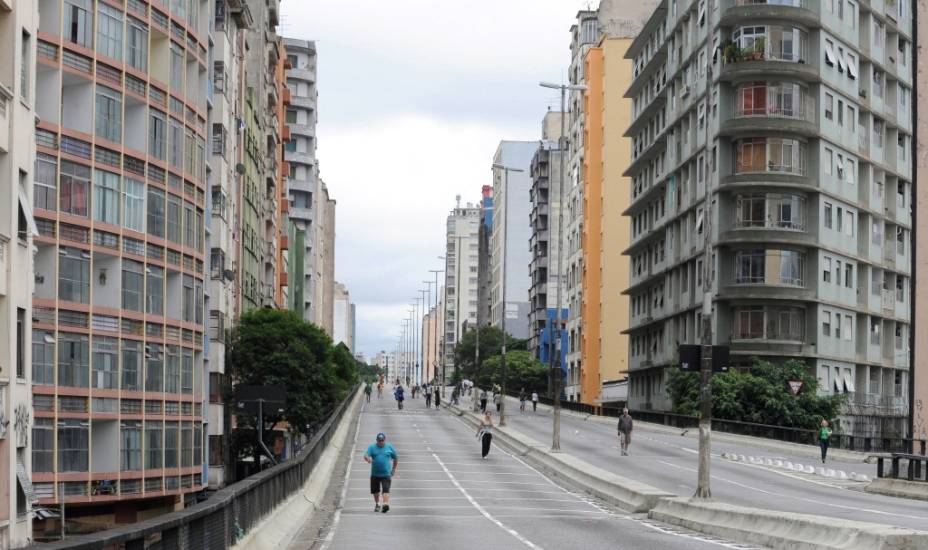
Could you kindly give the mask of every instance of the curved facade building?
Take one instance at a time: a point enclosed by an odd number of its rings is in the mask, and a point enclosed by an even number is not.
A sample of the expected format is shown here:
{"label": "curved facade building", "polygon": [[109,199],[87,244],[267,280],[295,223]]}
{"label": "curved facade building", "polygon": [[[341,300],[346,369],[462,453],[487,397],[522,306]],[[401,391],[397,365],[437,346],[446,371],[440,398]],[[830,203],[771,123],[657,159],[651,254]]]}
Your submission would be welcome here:
{"label": "curved facade building", "polygon": [[841,430],[858,435],[905,435],[908,403],[912,253],[911,247],[912,167],[912,12],[907,2],[721,0],[713,9],[704,2],[663,1],[629,51],[636,77],[626,95],[633,100],[633,120],[626,134],[633,139],[631,205],[632,241],[626,253],[631,257],[630,405],[639,409],[669,409],[664,368],[674,363],[677,344],[699,342],[702,295],[712,295],[712,331],[715,344],[730,345],[733,365],[748,367],[755,356],[776,362],[801,358],[818,377],[822,393],[848,393]]}
{"label": "curved facade building", "polygon": [[152,511],[181,506],[184,494],[201,490],[207,479],[203,460],[205,219],[207,212],[207,122],[213,88],[209,38],[214,16],[207,0],[95,0],[44,0],[39,2],[40,18],[36,73],[37,151],[34,206],[39,235],[36,239],[32,357],[35,419],[32,458],[36,494],[42,505],[67,501],[69,521],[85,515],[108,515],[117,522],[131,522]]}

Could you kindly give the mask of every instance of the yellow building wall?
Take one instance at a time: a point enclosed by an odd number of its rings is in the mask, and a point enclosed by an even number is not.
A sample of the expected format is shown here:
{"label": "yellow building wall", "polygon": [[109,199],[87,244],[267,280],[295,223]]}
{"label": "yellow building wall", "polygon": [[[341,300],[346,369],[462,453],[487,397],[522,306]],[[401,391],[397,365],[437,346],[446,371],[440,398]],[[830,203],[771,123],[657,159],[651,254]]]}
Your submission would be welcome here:
{"label": "yellow building wall", "polygon": [[630,200],[629,178],[622,176],[631,159],[631,141],[623,135],[631,120],[631,101],[623,97],[632,80],[632,62],[624,58],[632,38],[607,38],[588,52],[585,64],[588,88],[584,98],[585,127],[584,132],[584,162],[581,176],[584,187],[583,233],[582,242],[584,261],[581,316],[583,328],[583,338],[581,342],[581,401],[597,405],[603,381],[626,378],[628,370],[628,336],[622,333],[629,326],[629,299],[623,292],[629,285],[629,259],[621,253],[630,245],[630,222],[622,213],[628,207]]}

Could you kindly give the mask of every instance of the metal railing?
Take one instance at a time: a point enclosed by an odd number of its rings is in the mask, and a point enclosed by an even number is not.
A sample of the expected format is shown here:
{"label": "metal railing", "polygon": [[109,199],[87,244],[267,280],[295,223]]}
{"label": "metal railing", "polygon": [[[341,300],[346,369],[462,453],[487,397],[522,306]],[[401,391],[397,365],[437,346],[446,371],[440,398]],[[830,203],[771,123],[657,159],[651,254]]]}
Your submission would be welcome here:
{"label": "metal railing", "polygon": [[64,549],[101,550],[108,548],[145,549],[152,540],[161,540],[156,547],[162,550],[203,549],[226,549],[232,547],[240,538],[293,493],[299,490],[310,476],[336,430],[338,424],[357,392],[359,386],[355,386],[292,460],[277,465],[217,491],[207,499],[184,510],[163,515],[147,520],[87,535],[72,536],[62,541],[33,545],[28,548],[47,550]]}

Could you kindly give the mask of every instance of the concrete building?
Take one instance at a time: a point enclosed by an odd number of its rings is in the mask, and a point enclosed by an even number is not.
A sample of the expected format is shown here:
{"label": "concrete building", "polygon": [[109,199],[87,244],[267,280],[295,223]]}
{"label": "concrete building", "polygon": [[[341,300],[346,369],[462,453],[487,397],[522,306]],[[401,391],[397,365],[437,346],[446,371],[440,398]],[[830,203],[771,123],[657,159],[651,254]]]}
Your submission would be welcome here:
{"label": "concrete building", "polygon": [[[910,406],[910,419],[911,433],[914,438],[928,439],[928,367],[924,366],[928,361],[928,290],[928,249],[922,243],[928,242],[928,216],[917,216],[919,212],[928,211],[928,170],[917,170],[914,184],[913,211],[913,248],[915,255],[913,266],[913,319],[912,348],[913,352]],[[928,155],[928,112],[924,109],[928,104],[928,77],[923,69],[916,72],[916,95],[914,103],[917,109],[916,147],[915,158],[922,159]],[[928,3],[924,0],[917,0],[912,4],[917,13],[917,26],[914,30],[917,44],[928,44]]]}
{"label": "concrete building", "polygon": [[373,364],[383,369],[384,375],[386,381],[395,380],[396,374],[395,354],[386,352],[385,350],[382,350],[374,356],[372,363]]}
{"label": "concrete building", "polygon": [[314,201],[316,209],[315,215],[316,227],[314,238],[316,284],[314,285],[315,301],[322,306],[316,308],[314,322],[334,338],[334,307],[333,298],[335,294],[335,231],[336,201],[330,198],[327,186],[320,180],[318,200]]}
{"label": "concrete building", "polygon": [[209,486],[217,488],[226,484],[229,472],[225,466],[230,461],[227,432],[228,412],[223,401],[222,389],[226,381],[225,359],[227,339],[237,316],[236,258],[238,254],[236,223],[241,199],[236,168],[242,161],[242,134],[239,129],[243,97],[243,34],[251,23],[250,11],[246,12],[246,6],[233,11],[225,1],[213,4],[212,57],[211,93],[208,112],[209,125],[211,129],[209,170],[208,175],[211,199],[209,211],[210,281],[207,289],[205,309],[209,312],[208,348],[205,360],[208,377],[208,412],[205,420],[208,442]]}
{"label": "concrete building", "polygon": [[[532,159],[530,174],[533,182],[530,191],[531,210],[529,220],[531,235],[529,246],[531,253],[529,299],[529,352],[546,364],[551,352],[552,331],[556,321],[558,293],[557,289],[561,266],[567,265],[559,251],[560,215],[562,202],[561,185],[561,153],[558,142],[561,132],[561,113],[549,111],[545,116],[542,125],[542,138]],[[562,287],[561,295],[562,304],[566,303],[567,295],[566,287]],[[566,325],[568,311],[563,307],[562,316],[562,325]],[[566,330],[561,330],[564,341],[562,352],[566,354]],[[566,375],[567,365],[565,355],[560,363]]]}
{"label": "concrete building", "polygon": [[492,234],[493,216],[493,206],[492,185],[483,185],[480,205],[480,217],[478,233],[478,298],[477,321],[479,326],[484,326],[490,323],[490,312],[491,308],[490,295],[490,266],[491,262],[490,247],[490,238]]}
{"label": "concrete building", "polygon": [[443,349],[446,380],[450,380],[450,373],[454,365],[454,348],[463,334],[465,324],[473,326],[477,321],[478,297],[478,267],[480,209],[469,203],[462,207],[458,196],[456,207],[448,214],[446,226],[445,273],[442,297],[444,308],[442,313],[443,321]]}
{"label": "concrete building", "polygon": [[0,429],[0,548],[12,548],[28,545],[32,536],[32,511],[35,495],[30,477],[33,463],[30,430],[34,428],[31,389],[33,352],[32,339],[33,316],[31,303],[34,284],[32,252],[38,233],[32,207],[36,198],[47,199],[43,183],[50,179],[46,165],[36,162],[35,129],[37,86],[35,75],[36,44],[39,20],[36,2],[22,0],[16,3],[0,2],[0,322]]}
{"label": "concrete building", "polygon": [[70,518],[93,517],[96,524],[130,523],[148,515],[181,507],[206,486],[207,474],[203,459],[205,318],[204,295],[206,264],[207,125],[211,88],[210,29],[213,23],[212,2],[118,4],[52,0],[40,2],[37,37],[35,99],[38,190],[33,209],[40,234],[35,240],[35,286],[33,298],[32,367],[34,415],[32,462],[34,489],[41,505],[66,501]]}
{"label": "concrete building", "polygon": [[350,294],[346,286],[336,282],[334,285],[333,296],[333,325],[334,331],[332,339],[335,344],[344,343],[353,354],[355,348],[355,335],[356,327],[355,323],[356,315],[355,304],[350,301]]}
{"label": "concrete building", "polygon": [[291,297],[289,308],[300,313],[306,321],[319,323],[322,304],[317,301],[317,285],[321,285],[321,278],[317,266],[317,233],[321,226],[317,222],[317,205],[322,186],[316,156],[316,135],[318,91],[316,85],[316,72],[317,62],[315,42],[289,38],[284,38],[287,59],[291,67],[287,71],[287,81],[291,96],[291,102],[286,112],[286,118],[291,130],[291,138],[286,145],[284,159],[291,164],[287,190],[290,201],[289,217],[292,223],[290,234],[292,245],[290,249]]}
{"label": "concrete building", "polygon": [[[568,161],[567,174],[568,188],[564,190],[566,195],[565,228],[565,241],[566,249],[564,255],[566,295],[565,303],[568,310],[566,360],[568,373],[564,393],[570,400],[577,400],[580,394],[580,375],[583,364],[580,345],[583,334],[581,311],[582,297],[583,251],[581,245],[583,226],[583,187],[581,177],[583,162],[583,145],[585,116],[584,109],[584,93],[578,89],[569,92],[568,115]],[[586,85],[586,77],[584,70],[586,53],[599,39],[599,24],[596,10],[583,10],[578,12],[575,23],[571,28],[571,60],[569,68],[569,83],[575,85]]]}
{"label": "concrete building", "polygon": [[422,382],[431,382],[439,372],[440,360],[440,349],[441,337],[440,333],[442,325],[441,314],[442,308],[435,306],[431,306],[427,314],[423,317],[422,328],[422,355],[423,359],[422,376]]}
{"label": "concrete building", "polygon": [[[506,331],[515,338],[528,339],[530,335],[529,324],[529,288],[531,284],[529,268],[532,258],[530,250],[526,245],[531,239],[531,231],[528,223],[531,207],[529,195],[533,183],[530,172],[532,158],[538,146],[538,141],[504,141],[500,142],[493,159],[493,196],[494,204],[492,232],[490,239],[490,321],[493,326],[501,326],[505,309],[506,319]],[[504,286],[506,305],[503,304]]]}
{"label": "concrete building", "polygon": [[[904,1],[864,7],[845,2],[769,6],[770,19],[758,20],[753,7],[725,1],[716,11],[695,3],[687,8],[663,1],[628,51],[636,77],[626,95],[633,100],[632,162],[625,174],[631,177],[632,269],[629,293],[632,305],[629,403],[636,409],[667,409],[665,366],[673,364],[677,343],[698,343],[703,293],[711,297],[713,342],[730,345],[733,365],[748,367],[755,356],[776,362],[802,358],[819,379],[822,393],[847,393],[848,403],[840,418],[842,432],[859,435],[906,435],[910,357],[912,246],[912,14]],[[717,34],[722,48],[714,55],[705,49]]]}

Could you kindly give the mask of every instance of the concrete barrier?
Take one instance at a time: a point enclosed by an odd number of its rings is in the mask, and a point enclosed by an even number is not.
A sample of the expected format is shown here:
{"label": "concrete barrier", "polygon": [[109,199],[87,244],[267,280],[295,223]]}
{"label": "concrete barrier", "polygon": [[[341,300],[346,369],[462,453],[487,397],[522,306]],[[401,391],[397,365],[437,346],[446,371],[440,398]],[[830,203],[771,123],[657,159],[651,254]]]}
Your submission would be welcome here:
{"label": "concrete barrier", "polygon": [[889,478],[875,478],[863,489],[867,492],[902,498],[907,498],[928,501],[928,483],[916,481],[912,481]]}
{"label": "concrete barrier", "polygon": [[781,549],[802,550],[830,549],[837,550],[863,549],[872,550],[919,550],[928,549],[928,532],[919,531],[862,522],[847,521],[831,518],[744,508],[716,502],[710,502],[678,497],[662,499],[648,514],[651,519],[731,540]]}

